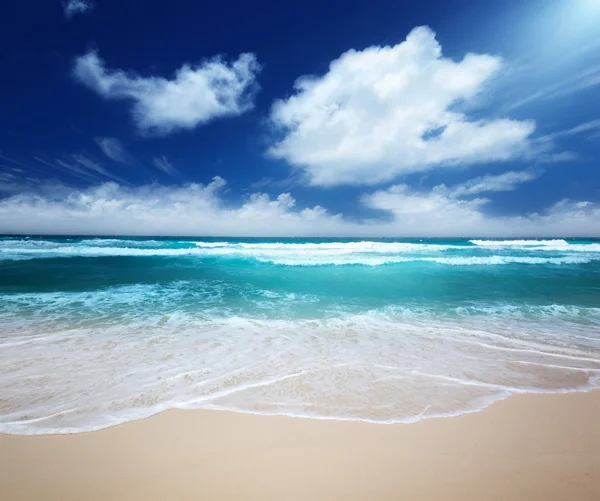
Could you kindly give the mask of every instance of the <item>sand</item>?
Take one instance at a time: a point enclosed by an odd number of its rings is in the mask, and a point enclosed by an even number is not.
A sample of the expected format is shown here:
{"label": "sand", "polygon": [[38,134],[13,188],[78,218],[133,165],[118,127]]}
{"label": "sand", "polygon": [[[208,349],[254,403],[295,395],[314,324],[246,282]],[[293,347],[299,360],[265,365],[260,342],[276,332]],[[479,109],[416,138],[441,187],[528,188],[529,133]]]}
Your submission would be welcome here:
{"label": "sand", "polygon": [[249,415],[215,411],[168,411],[150,418],[95,432],[60,436],[0,436],[0,501],[189,500],[401,500],[545,500],[600,500],[600,391],[586,393],[549,395],[517,395],[479,412],[452,418],[426,420],[415,424],[385,425]]}

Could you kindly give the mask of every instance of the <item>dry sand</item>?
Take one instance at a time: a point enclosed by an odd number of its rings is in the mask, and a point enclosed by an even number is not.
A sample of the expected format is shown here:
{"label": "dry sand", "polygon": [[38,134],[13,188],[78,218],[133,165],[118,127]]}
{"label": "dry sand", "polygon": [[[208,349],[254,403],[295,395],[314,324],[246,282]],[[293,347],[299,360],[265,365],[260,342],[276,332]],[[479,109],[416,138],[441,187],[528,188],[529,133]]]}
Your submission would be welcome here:
{"label": "dry sand", "polygon": [[0,435],[0,501],[188,500],[442,500],[446,501],[531,500],[600,500],[600,391],[587,393],[555,395],[520,395],[495,404],[484,411],[459,417],[429,420],[410,425],[384,425],[248,415],[214,411],[169,411],[151,418],[96,432],[74,435],[25,437]]}

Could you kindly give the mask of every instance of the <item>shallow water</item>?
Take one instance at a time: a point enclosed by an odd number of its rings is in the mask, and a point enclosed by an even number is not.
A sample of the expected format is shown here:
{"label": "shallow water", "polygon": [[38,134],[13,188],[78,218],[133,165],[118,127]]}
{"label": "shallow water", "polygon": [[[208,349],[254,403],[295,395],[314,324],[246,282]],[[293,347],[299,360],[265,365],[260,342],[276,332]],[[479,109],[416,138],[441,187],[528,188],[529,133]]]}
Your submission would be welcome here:
{"label": "shallow water", "polygon": [[584,390],[597,386],[600,375],[600,241],[596,240],[325,240],[287,239],[45,238],[0,237],[0,432],[31,434],[91,430],[143,417],[167,408],[217,408],[259,413],[383,422],[404,422],[476,410],[513,393]]}

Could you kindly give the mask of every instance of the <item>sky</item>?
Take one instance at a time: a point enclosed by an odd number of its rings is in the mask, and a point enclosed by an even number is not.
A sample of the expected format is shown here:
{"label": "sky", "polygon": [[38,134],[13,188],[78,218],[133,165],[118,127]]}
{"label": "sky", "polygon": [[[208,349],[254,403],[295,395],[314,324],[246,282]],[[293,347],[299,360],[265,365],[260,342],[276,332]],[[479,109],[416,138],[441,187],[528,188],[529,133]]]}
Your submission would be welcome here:
{"label": "sky", "polygon": [[190,0],[6,0],[0,10],[0,234],[27,234],[376,237],[495,236],[600,237],[600,37],[600,0],[481,0],[245,2],[198,2]]}

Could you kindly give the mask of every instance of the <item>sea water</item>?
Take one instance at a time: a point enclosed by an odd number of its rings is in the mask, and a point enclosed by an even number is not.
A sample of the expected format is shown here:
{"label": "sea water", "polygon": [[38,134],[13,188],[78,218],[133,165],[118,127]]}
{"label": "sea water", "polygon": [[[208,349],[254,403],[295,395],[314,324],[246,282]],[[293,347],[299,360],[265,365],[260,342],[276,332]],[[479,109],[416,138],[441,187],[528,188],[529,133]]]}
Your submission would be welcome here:
{"label": "sea water", "polygon": [[240,412],[387,423],[410,422],[431,417],[455,415],[483,408],[495,401],[517,393],[583,391],[599,386],[600,370],[600,240],[569,240],[293,239],[0,237],[0,432],[26,434],[74,432],[97,429],[148,416],[168,408],[226,409]]}

